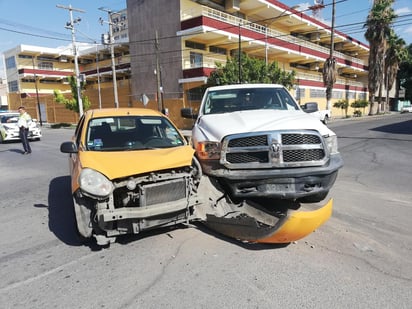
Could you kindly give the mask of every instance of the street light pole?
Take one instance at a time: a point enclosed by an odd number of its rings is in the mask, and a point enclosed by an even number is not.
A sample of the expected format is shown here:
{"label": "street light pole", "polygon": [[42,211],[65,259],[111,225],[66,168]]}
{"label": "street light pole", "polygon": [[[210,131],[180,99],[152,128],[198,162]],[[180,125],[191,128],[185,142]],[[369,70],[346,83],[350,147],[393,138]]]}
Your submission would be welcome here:
{"label": "street light pole", "polygon": [[79,12],[81,13],[85,13],[85,11],[80,9],[72,8],[71,5],[67,6],[60,5],[56,5],[57,8],[60,8],[65,9],[69,11],[70,18],[70,22],[66,22],[66,28],[71,30],[74,59],[75,65],[76,83],[79,114],[81,117],[83,114],[83,105],[81,93],[80,75],[79,71],[78,60],[78,53],[75,38],[75,30],[74,26],[75,24],[80,22],[82,20],[78,17],[75,21],[73,18],[73,11]]}
{"label": "street light pole", "polygon": [[42,126],[42,120],[40,104],[39,97],[38,85],[38,81],[37,74],[36,75],[35,70],[34,57],[32,57],[32,63],[34,75],[35,81],[35,87],[36,93],[37,105],[38,109],[39,117],[40,126]]}
{"label": "street light pole", "polygon": [[[117,85],[116,68],[114,50],[113,28],[112,15],[112,10],[101,7],[99,10],[106,11],[108,14],[108,21],[105,23],[108,23],[109,27],[109,40],[108,44],[110,45],[111,60],[112,72],[113,83],[114,99],[115,108],[119,108],[118,94]],[[104,21],[101,18],[100,21],[103,25]]]}

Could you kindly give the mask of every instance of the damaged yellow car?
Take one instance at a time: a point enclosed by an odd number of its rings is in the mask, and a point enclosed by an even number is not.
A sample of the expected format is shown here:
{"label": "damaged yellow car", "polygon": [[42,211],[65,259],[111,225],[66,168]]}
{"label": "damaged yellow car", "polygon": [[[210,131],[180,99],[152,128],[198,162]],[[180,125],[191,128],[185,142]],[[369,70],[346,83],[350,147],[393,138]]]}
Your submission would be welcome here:
{"label": "damaged yellow car", "polygon": [[243,241],[277,243],[287,243],[304,237],[326,221],[330,217],[332,210],[332,201],[320,209],[309,212],[292,210],[299,207],[299,203],[266,199],[233,200],[215,179],[202,175],[202,171],[193,149],[174,125],[166,116],[154,110],[133,108],[88,110],[80,119],[72,140],[62,143],[60,147],[61,152],[69,154],[70,175],[75,217],[79,236],[84,239],[95,238],[98,245],[107,245],[115,241],[118,236],[128,234],[137,234],[145,230],[199,221],[218,232]]}

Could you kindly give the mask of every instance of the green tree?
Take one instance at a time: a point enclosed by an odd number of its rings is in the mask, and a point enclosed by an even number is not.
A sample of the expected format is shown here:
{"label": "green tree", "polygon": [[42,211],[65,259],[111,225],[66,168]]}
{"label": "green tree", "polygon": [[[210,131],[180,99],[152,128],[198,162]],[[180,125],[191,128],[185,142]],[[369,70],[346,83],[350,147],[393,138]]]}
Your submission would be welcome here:
{"label": "green tree", "polygon": [[[216,69],[210,75],[208,79],[208,85],[222,85],[239,83],[239,76],[241,76],[241,83],[275,83],[284,85],[286,88],[291,89],[295,83],[295,78],[296,74],[295,71],[287,72],[278,67],[277,62],[273,62],[268,65],[266,65],[265,61],[257,58],[252,58],[242,53],[241,60],[241,64],[239,67],[238,59],[237,57],[232,58],[228,58],[226,64],[216,63]],[[239,74],[239,68],[241,69],[241,74]]]}
{"label": "green tree", "polygon": [[388,39],[388,47],[385,54],[385,71],[384,69],[385,76],[386,98],[384,112],[389,108],[389,92],[392,88],[396,78],[399,68],[400,63],[408,58],[408,52],[406,48],[406,44],[404,40],[400,38],[392,31]]}
{"label": "green tree", "polygon": [[[68,79],[71,88],[72,98],[67,98],[58,90],[54,90],[54,97],[56,101],[57,102],[65,105],[66,108],[73,111],[79,113],[79,107],[77,89],[76,78],[73,76],[69,76]],[[87,96],[82,95],[83,109],[84,111],[90,108],[91,104]],[[81,84],[81,92],[82,94],[85,88],[85,84],[83,81]]]}
{"label": "green tree", "polygon": [[364,25],[366,28],[365,37],[368,41],[370,46],[369,57],[368,92],[369,90],[369,104],[370,106],[369,115],[373,115],[374,109],[375,93],[383,82],[384,61],[387,39],[391,32],[391,26],[396,16],[392,7],[394,0],[375,0],[371,10],[368,15],[366,23]]}
{"label": "green tree", "polygon": [[401,87],[405,88],[406,92],[405,99],[408,100],[412,101],[412,44],[411,44],[406,48],[407,53],[406,58],[400,63],[400,67],[397,78],[398,82]]}

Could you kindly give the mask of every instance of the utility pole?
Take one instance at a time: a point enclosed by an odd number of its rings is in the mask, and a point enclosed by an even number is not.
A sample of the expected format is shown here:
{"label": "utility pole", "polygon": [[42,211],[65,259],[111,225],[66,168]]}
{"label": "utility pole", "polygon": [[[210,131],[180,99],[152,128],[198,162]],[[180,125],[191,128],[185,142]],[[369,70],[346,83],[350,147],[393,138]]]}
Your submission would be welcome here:
{"label": "utility pole", "polygon": [[334,48],[334,41],[335,7],[335,0],[333,0],[332,11],[332,19],[330,44],[330,53],[329,58],[325,61],[323,69],[323,76],[324,84],[326,87],[326,109],[329,110],[331,109],[331,102],[333,90],[333,86],[336,81],[336,60],[333,56]]}
{"label": "utility pole", "polygon": [[156,71],[157,91],[158,109],[161,113],[164,109],[163,102],[162,90],[161,75],[159,50],[159,46],[158,33],[156,29],[155,36],[155,40],[156,60]]}
{"label": "utility pole", "polygon": [[35,70],[34,57],[32,57],[32,64],[34,73],[35,83],[36,94],[37,104],[38,109],[39,117],[40,126],[42,126],[42,120],[40,104],[39,97],[38,86],[38,82],[37,73],[36,75]]}
{"label": "utility pole", "polygon": [[238,29],[238,64],[238,83],[241,84],[242,84],[242,79],[241,62],[241,22],[239,22]]}
{"label": "utility pole", "polygon": [[[112,18],[112,14],[113,12],[109,9],[101,7],[99,10],[106,11],[108,14],[108,21],[106,21],[107,24],[108,22],[109,28],[109,36],[107,44],[110,45],[111,60],[112,72],[113,83],[114,99],[115,108],[119,108],[118,94],[117,85],[116,68],[114,50],[113,26]],[[99,19],[101,24],[105,23],[106,22],[101,18]],[[106,41],[102,43],[106,44]]]}
{"label": "utility pole", "polygon": [[76,85],[79,111],[79,115],[82,116],[83,114],[83,105],[81,93],[80,75],[79,71],[78,60],[78,54],[75,37],[75,29],[74,25],[82,20],[78,18],[74,20],[73,17],[73,11],[75,11],[81,13],[85,13],[85,11],[80,9],[77,9],[70,6],[72,5],[66,6],[60,5],[56,5],[57,8],[60,8],[65,9],[69,11],[70,21],[66,23],[65,29],[66,28],[71,30],[73,50],[75,63]]}

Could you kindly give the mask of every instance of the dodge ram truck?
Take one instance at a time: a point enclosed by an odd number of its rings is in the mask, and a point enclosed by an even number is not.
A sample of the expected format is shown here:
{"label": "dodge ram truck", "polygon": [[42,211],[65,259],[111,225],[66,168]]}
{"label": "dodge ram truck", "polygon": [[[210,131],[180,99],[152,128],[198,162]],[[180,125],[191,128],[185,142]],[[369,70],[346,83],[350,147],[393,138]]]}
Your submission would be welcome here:
{"label": "dodge ram truck", "polygon": [[[201,188],[209,183],[209,199],[214,201],[214,208],[224,210],[218,215],[208,215],[206,222],[217,231],[237,238],[257,241],[267,238],[258,231],[271,234],[264,222],[265,218],[257,219],[258,215],[266,211],[279,214],[276,221],[268,225],[274,227],[279,225],[278,221],[290,216],[289,209],[298,209],[301,203],[316,203],[324,200],[335,181],[339,170],[344,164],[338,149],[336,134],[315,118],[303,111],[285,87],[273,84],[240,84],[209,87],[204,94],[197,114],[190,108],[186,108],[181,111],[183,117],[196,119],[192,130],[191,141],[204,174],[209,178],[201,184]],[[304,224],[297,228],[292,228],[285,233],[286,238],[281,237],[272,242],[281,242],[286,239],[291,240],[287,234],[299,233],[299,229],[312,228]],[[323,223],[331,213],[332,200],[320,211]],[[212,198],[210,192],[221,192],[221,197]],[[303,223],[305,220],[301,216],[297,221]],[[199,188],[199,192],[206,191]]]}

